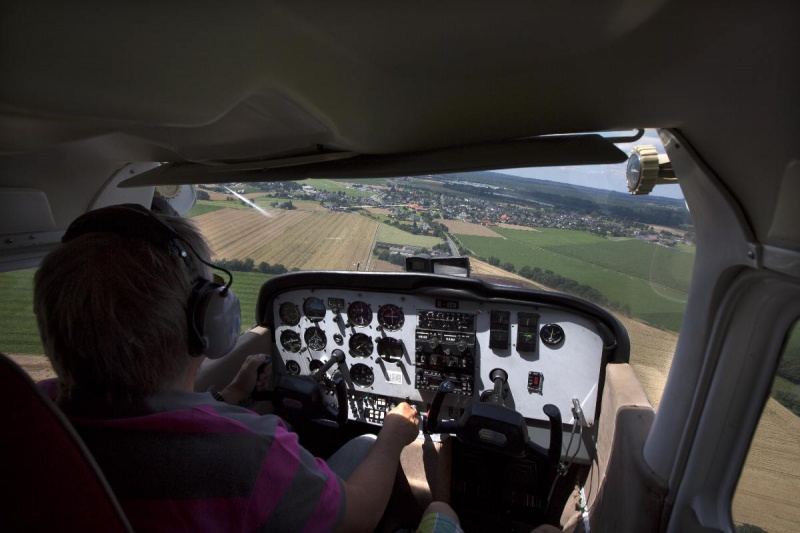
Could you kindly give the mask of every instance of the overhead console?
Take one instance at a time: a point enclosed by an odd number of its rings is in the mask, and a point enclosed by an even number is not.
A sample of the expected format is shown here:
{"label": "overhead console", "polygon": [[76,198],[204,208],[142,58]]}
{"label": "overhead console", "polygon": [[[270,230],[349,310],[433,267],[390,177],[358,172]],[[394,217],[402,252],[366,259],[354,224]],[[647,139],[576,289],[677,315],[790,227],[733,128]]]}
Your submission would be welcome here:
{"label": "overhead console", "polygon": [[532,430],[547,423],[543,405],[552,404],[559,408],[567,425],[575,423],[573,407],[579,404],[586,424],[592,426],[598,413],[601,381],[606,362],[626,362],[630,351],[626,331],[610,314],[583,300],[559,294],[490,285],[479,280],[423,274],[300,272],[271,278],[262,287],[257,308],[257,323],[270,328],[274,335],[273,358],[276,375],[307,375],[322,367],[331,357],[344,355],[344,362],[328,371],[331,378],[338,369],[347,387],[349,420],[381,425],[387,411],[401,401],[410,401],[426,412],[440,383],[448,381],[454,385],[442,411],[455,418],[468,403],[487,399],[493,388],[491,373],[499,368],[508,375],[502,403],[524,415]]}

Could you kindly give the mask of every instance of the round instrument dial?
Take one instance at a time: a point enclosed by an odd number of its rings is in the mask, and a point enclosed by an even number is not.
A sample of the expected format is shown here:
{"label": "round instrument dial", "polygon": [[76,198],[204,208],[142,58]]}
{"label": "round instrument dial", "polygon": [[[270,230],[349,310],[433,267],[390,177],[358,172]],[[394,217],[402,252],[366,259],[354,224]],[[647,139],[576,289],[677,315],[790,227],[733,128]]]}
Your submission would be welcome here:
{"label": "round instrument dial", "polygon": [[297,332],[290,330],[284,330],[280,335],[280,343],[283,348],[288,351],[292,353],[296,353],[300,351],[301,347],[301,340],[299,335]]}
{"label": "round instrument dial", "polygon": [[541,327],[540,333],[540,337],[543,343],[550,346],[557,345],[564,341],[565,335],[563,328],[557,324],[546,324]]}
{"label": "round instrument dial", "polygon": [[381,306],[378,310],[378,321],[383,328],[390,331],[399,330],[404,325],[404,313],[399,306],[392,304],[388,304]]}
{"label": "round instrument dial", "polygon": [[279,309],[279,316],[282,322],[287,325],[292,326],[299,324],[301,317],[298,306],[291,302],[283,302]]}
{"label": "round instrument dial", "polygon": [[286,368],[287,372],[291,375],[299,375],[301,371],[301,369],[300,364],[295,361],[291,360],[286,363]]}
{"label": "round instrument dial", "polygon": [[404,351],[402,341],[391,337],[386,337],[378,339],[377,343],[377,351],[378,355],[387,360],[393,360],[402,358]]}
{"label": "round instrument dial", "polygon": [[327,339],[323,330],[317,327],[307,328],[304,334],[304,338],[310,350],[319,351],[324,350],[327,344]]}
{"label": "round instrument dial", "polygon": [[359,363],[350,367],[349,371],[353,382],[357,385],[364,387],[371,386],[374,382],[374,374],[371,368],[364,364]]}
{"label": "round instrument dial", "polygon": [[307,318],[312,321],[317,321],[321,320],[325,317],[326,311],[324,303],[320,298],[314,297],[308,297],[303,304],[303,311]]}
{"label": "round instrument dial", "polygon": [[362,301],[354,301],[348,307],[347,312],[347,316],[350,322],[351,323],[356,326],[363,327],[367,326],[371,323],[373,315],[371,307],[366,303]]}
{"label": "round instrument dial", "polygon": [[314,372],[324,366],[323,362],[319,360],[312,360],[309,364],[309,371]]}
{"label": "round instrument dial", "polygon": [[362,333],[356,333],[350,337],[349,346],[353,356],[358,357],[368,357],[373,353],[374,347],[373,341],[369,336]]}

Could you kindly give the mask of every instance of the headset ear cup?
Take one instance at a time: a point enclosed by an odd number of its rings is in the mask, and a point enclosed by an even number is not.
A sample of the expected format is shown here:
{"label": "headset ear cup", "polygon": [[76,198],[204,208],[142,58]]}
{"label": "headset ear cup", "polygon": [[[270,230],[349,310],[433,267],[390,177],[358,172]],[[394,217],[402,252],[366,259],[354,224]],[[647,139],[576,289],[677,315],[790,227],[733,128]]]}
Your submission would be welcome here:
{"label": "headset ear cup", "polygon": [[[197,296],[194,306],[195,310],[192,315],[193,325],[190,325],[190,347],[194,341],[201,348],[201,352],[193,355],[205,355],[211,359],[219,358],[230,352],[234,347],[238,338],[241,324],[241,312],[238,298],[233,291],[220,284],[205,281],[201,281],[194,292]],[[191,339],[194,333],[195,339]]]}

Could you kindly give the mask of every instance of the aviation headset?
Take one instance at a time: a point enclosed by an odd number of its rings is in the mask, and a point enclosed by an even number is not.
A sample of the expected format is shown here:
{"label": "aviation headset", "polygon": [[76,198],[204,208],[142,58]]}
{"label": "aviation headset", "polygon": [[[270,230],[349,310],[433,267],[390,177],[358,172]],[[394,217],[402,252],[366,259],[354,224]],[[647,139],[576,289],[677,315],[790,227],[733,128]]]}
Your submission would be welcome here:
{"label": "aviation headset", "polygon": [[[166,247],[171,254],[180,258],[185,265],[192,283],[192,289],[187,308],[188,332],[188,351],[193,356],[205,355],[211,359],[221,358],[232,350],[238,337],[241,321],[239,299],[230,288],[233,278],[230,272],[202,260],[188,242],[184,241],[168,223],[158,218],[149,210],[137,204],[124,204],[97,209],[81,215],[70,225],[62,239],[63,244],[82,235],[94,232],[114,233],[123,237],[140,239],[153,244]],[[225,271],[230,278],[226,285],[204,279],[194,259],[213,268]]]}

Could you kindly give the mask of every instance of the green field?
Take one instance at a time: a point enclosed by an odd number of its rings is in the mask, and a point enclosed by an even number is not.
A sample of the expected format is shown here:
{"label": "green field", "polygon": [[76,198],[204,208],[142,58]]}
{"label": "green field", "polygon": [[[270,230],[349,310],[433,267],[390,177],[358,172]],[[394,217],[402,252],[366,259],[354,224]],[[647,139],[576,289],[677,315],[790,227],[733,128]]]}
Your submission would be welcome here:
{"label": "green field", "polygon": [[4,296],[0,304],[0,352],[20,354],[44,354],[33,311],[33,279],[36,268],[16,271],[0,273],[0,284],[4,289]]}
{"label": "green field", "polygon": [[[247,209],[252,207],[243,204],[241,200],[235,199],[233,200],[197,200],[195,204],[190,212],[196,209],[200,210],[201,209],[206,210],[203,212],[208,212],[224,208]],[[204,213],[197,213],[198,215]]]}
{"label": "green field", "polygon": [[607,268],[623,274],[627,274],[650,282],[683,292],[688,292],[694,258],[692,254],[633,239],[609,239],[584,232],[546,228],[536,232],[496,228],[497,232],[513,241],[529,248],[540,248],[575,259]]}
{"label": "green field", "polygon": [[239,298],[242,315],[242,326],[241,331],[243,332],[255,324],[255,312],[259,291],[263,283],[273,276],[268,274],[237,272],[233,272],[234,280],[232,288]]}
{"label": "green field", "polygon": [[497,257],[504,263],[510,261],[518,272],[523,266],[538,267],[596,288],[610,301],[629,306],[633,316],[653,326],[678,332],[683,318],[693,255],[634,240],[612,241],[589,233],[554,229],[543,229],[539,232],[497,228],[507,239],[462,235],[457,239],[479,257]]}
{"label": "green field", "polygon": [[190,218],[214,211],[225,208],[221,206],[213,204],[209,201],[198,200],[192,208],[184,215],[186,218]]}
{"label": "green field", "polygon": [[252,200],[255,204],[267,210],[274,209],[271,204],[275,202],[282,203],[289,201],[291,201],[294,207],[299,210],[320,210],[320,206],[319,201],[303,200],[281,197],[259,197]]}
{"label": "green field", "polygon": [[[0,285],[4,287],[5,294],[0,306],[0,352],[20,354],[44,354],[40,340],[33,310],[33,280],[35,268],[17,271],[0,273]],[[255,324],[255,308],[260,287],[271,275],[252,273],[234,272],[234,283],[232,287],[239,298],[242,311],[242,332]]]}
{"label": "green field", "polygon": [[[297,182],[302,185],[308,185],[319,191],[330,192],[342,192],[349,196],[360,197],[369,197],[375,194],[374,192],[357,190],[341,184],[334,180],[326,179],[309,179]],[[357,180],[353,181],[357,183],[361,183]]]}
{"label": "green field", "polygon": [[415,235],[381,222],[378,230],[377,241],[392,244],[418,246],[426,248],[430,248],[444,241],[440,238],[431,236]]}

